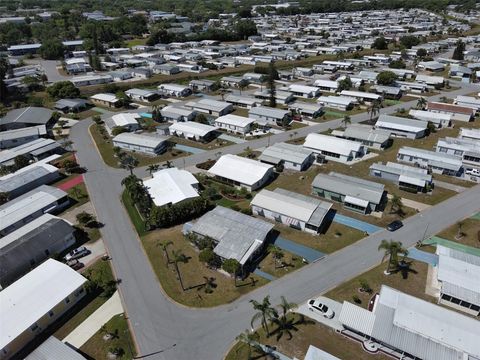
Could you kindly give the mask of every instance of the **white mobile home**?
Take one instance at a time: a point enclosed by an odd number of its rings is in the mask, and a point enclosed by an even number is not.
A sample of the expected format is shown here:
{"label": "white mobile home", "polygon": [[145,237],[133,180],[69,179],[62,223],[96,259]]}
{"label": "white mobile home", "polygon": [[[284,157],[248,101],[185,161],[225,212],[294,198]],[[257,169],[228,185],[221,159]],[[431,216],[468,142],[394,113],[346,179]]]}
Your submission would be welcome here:
{"label": "white mobile home", "polygon": [[439,153],[438,152],[404,146],[399,149],[397,156],[397,161],[409,163],[422,168],[431,169],[433,173],[444,174],[454,176],[460,176],[462,173],[462,160],[457,157],[457,156]]}
{"label": "white mobile home", "polygon": [[215,126],[219,128],[219,129],[223,129],[227,131],[244,135],[252,130],[252,126],[255,121],[254,119],[236,115],[228,114],[229,115],[222,116],[215,119]]}
{"label": "white mobile home", "polygon": [[316,155],[317,161],[329,160],[338,162],[347,163],[363,157],[368,151],[362,143],[345,139],[342,139],[331,136],[320,134],[313,133],[308,134],[303,145],[305,149],[311,150]]}
{"label": "white mobile home", "polygon": [[114,146],[130,151],[136,151],[147,154],[152,155],[156,155],[161,153],[165,151],[167,147],[167,138],[156,135],[152,135],[129,133],[121,133],[113,138],[112,141]]}
{"label": "white mobile home", "polygon": [[375,125],[375,128],[385,130],[390,132],[392,136],[412,139],[416,139],[424,137],[426,133],[428,127],[428,123],[423,121],[399,117],[389,115],[381,114],[378,119]]}
{"label": "white mobile home", "polygon": [[277,125],[281,126],[285,124],[289,124],[292,121],[290,112],[286,110],[277,109],[261,106],[257,107],[249,109],[249,117],[256,120],[258,122],[263,122],[267,124],[273,125]]}
{"label": "white mobile home", "polygon": [[296,145],[280,142],[266,148],[259,157],[259,161],[273,165],[283,165],[285,169],[301,171],[305,170],[313,163],[314,159],[312,151],[304,148],[300,145]]}

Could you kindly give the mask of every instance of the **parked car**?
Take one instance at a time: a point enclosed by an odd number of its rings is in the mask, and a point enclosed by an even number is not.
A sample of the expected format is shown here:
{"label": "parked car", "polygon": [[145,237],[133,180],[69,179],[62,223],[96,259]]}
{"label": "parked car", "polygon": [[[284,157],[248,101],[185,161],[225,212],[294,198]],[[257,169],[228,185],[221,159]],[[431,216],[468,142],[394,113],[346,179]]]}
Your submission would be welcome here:
{"label": "parked car", "polygon": [[333,318],[335,314],[334,311],[324,304],[319,301],[319,300],[312,299],[308,301],[308,307],[310,311],[317,312],[324,316],[324,317],[329,319]]}
{"label": "parked car", "polygon": [[403,224],[400,220],[396,220],[392,222],[387,226],[387,230],[392,232],[397,230],[403,226]]}
{"label": "parked car", "polygon": [[82,246],[78,248],[73,250],[70,252],[65,256],[65,260],[68,261],[80,258],[90,254],[90,251],[84,246]]}
{"label": "parked car", "polygon": [[469,169],[464,172],[468,175],[476,176],[480,176],[480,170],[475,168],[473,169]]}

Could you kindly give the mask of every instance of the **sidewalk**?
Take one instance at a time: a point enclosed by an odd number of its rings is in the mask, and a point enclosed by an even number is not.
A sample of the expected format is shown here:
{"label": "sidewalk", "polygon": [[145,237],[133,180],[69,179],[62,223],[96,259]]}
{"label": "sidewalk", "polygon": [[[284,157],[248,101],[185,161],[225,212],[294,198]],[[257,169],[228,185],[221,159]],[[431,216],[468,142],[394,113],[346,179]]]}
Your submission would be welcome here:
{"label": "sidewalk", "polygon": [[109,299],[66,337],[63,342],[71,345],[78,349],[84,344],[106,323],[114,316],[124,312],[118,291],[118,289],[110,299]]}

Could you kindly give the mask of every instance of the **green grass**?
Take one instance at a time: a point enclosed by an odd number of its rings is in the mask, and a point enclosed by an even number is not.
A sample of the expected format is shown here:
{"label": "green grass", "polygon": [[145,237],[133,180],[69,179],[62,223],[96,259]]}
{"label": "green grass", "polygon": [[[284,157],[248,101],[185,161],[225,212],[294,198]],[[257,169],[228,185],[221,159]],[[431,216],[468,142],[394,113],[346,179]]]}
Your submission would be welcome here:
{"label": "green grass", "polygon": [[[136,355],[134,344],[131,336],[127,321],[124,314],[120,314],[115,316],[105,324],[105,331],[100,330],[82,346],[79,348],[83,353],[95,359],[106,359],[109,349],[114,348],[121,348],[123,351],[123,355],[116,358],[126,360],[134,358]],[[114,335],[111,339],[107,340],[103,339],[107,332]]]}
{"label": "green grass", "polygon": [[133,203],[127,191],[125,189],[122,194],[122,202],[139,236],[144,236],[147,232],[145,228],[145,223]]}
{"label": "green grass", "polygon": [[71,209],[82,205],[88,202],[89,201],[89,197],[87,189],[85,183],[81,183],[67,190],[68,196],[76,202],[67,210],[71,210]]}
{"label": "green grass", "polygon": [[[56,329],[54,336],[62,340],[104,303],[109,299],[101,294],[96,294],[94,296],[87,294],[73,309],[66,314],[62,324],[59,328]],[[109,262],[98,260],[86,270],[91,273],[92,278],[96,279],[100,283],[105,283],[114,280],[113,274]]]}
{"label": "green grass", "polygon": [[461,232],[464,235],[458,238],[459,228],[458,223],[451,226],[438,234],[439,237],[456,242],[469,246],[476,248],[480,248],[480,220],[473,218],[469,218],[461,221]]}
{"label": "green grass", "polygon": [[146,38],[133,38],[135,39],[127,40],[126,42],[126,46],[131,48],[132,47],[140,45],[145,45],[147,40]]}
{"label": "green grass", "polygon": [[113,147],[110,140],[105,140],[99,130],[99,126],[97,124],[93,124],[90,128],[90,132],[96,145],[99,152],[103,160],[107,165],[111,167],[118,168],[119,166],[117,158],[114,156]]}

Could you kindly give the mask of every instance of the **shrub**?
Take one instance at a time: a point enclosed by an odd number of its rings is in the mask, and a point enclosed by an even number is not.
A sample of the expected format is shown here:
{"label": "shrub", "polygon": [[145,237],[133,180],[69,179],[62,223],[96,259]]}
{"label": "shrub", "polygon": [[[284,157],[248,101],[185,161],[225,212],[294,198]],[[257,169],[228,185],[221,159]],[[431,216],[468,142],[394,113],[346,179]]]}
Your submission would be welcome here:
{"label": "shrub", "polygon": [[359,304],[363,303],[362,302],[360,298],[356,295],[354,295],[353,294],[352,299],[354,302],[354,303]]}

